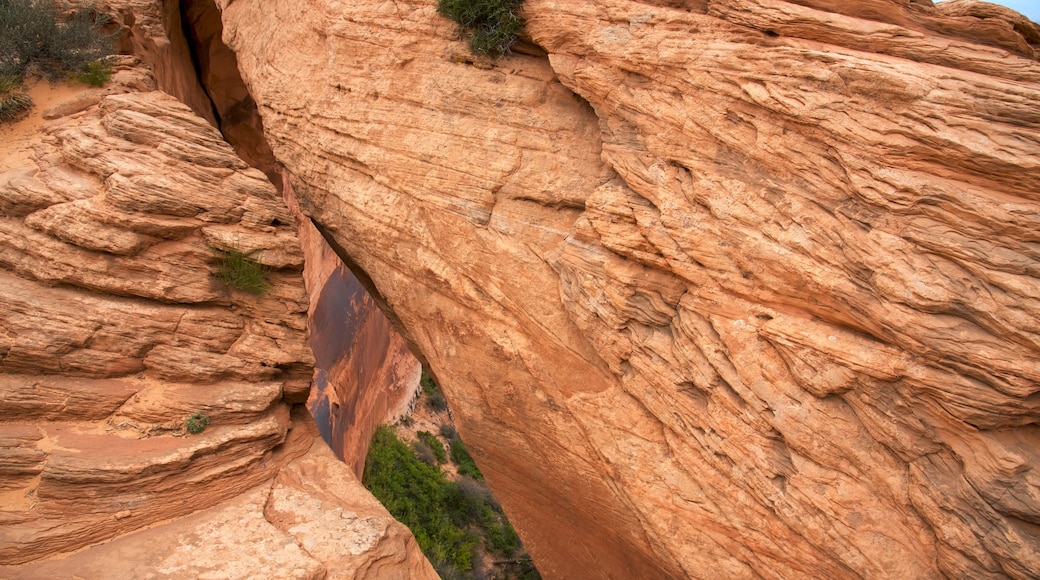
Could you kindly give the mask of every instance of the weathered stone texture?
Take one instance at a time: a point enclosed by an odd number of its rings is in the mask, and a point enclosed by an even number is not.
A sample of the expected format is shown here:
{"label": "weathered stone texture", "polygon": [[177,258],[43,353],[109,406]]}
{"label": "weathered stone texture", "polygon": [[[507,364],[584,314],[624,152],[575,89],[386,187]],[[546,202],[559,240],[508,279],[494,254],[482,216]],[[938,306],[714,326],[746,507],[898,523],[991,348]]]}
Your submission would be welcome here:
{"label": "weathered stone texture", "polygon": [[531,43],[493,64],[474,60],[431,2],[282,2],[220,1],[227,40],[263,117],[266,134],[305,212],[364,275],[444,386],[462,433],[546,577],[1028,577],[1040,569],[1040,505],[1036,468],[1040,446],[1040,238],[1040,63],[1035,59],[1040,29],[1013,13],[973,2],[714,0],[639,2],[624,0],[527,0],[524,10]]}
{"label": "weathered stone texture", "polygon": [[[144,578],[225,577],[376,578],[381,571],[402,577],[436,577],[408,531],[390,516],[316,437],[312,418],[297,404],[306,401],[314,360],[306,333],[308,303],[294,218],[265,174],[245,164],[212,126],[170,95],[119,81],[88,99],[78,97],[49,111],[42,135],[11,130],[12,138],[33,140],[34,159],[0,175],[0,426],[0,578]],[[219,253],[236,249],[270,267],[267,291],[260,296],[232,288],[218,278]],[[315,556],[306,549],[337,509],[344,534]],[[272,489],[290,491],[289,505],[280,505],[279,522],[289,520],[309,530],[281,529],[264,512]],[[309,485],[336,490],[324,494],[273,481],[287,465],[310,476]],[[200,434],[187,434],[184,420],[193,413],[205,413],[210,425]],[[167,519],[165,524],[61,559],[66,554]],[[130,58],[119,72],[131,80],[149,74]]]}

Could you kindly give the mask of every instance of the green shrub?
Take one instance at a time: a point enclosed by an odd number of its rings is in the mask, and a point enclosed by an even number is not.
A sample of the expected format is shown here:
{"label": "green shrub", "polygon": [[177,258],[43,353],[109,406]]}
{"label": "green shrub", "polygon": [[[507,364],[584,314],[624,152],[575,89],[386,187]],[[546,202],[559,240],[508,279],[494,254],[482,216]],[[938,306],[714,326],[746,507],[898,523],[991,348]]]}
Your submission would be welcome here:
{"label": "green shrub", "polygon": [[2,75],[0,78],[0,122],[15,119],[32,107],[32,100],[25,91],[20,78],[12,75]]}
{"label": "green shrub", "polygon": [[73,75],[76,80],[93,87],[103,87],[108,81],[113,73],[112,67],[101,61],[94,61],[89,63],[78,72]]}
{"label": "green shrub", "polygon": [[520,11],[523,0],[439,0],[437,9],[440,14],[454,21],[463,29],[470,33],[470,48],[474,53],[494,57],[499,56],[507,52],[519,36],[524,24]]}
{"label": "green shrub", "polygon": [[[472,578],[478,575],[473,569],[474,549],[480,544],[489,552],[505,558],[516,559],[523,546],[485,482],[464,475],[456,482],[448,481],[440,470],[419,460],[409,447],[399,439],[391,428],[384,425],[378,428],[372,440],[366,460],[363,484],[377,497],[396,519],[410,528],[420,546],[442,578]],[[532,571],[533,575],[521,570],[517,577],[538,578],[534,565],[524,565]],[[433,435],[427,433],[420,439],[428,439]],[[530,562],[522,557],[517,561]]]}
{"label": "green shrub", "polygon": [[80,8],[67,19],[63,18],[56,2],[45,0],[0,0],[0,75],[11,75],[22,78],[31,66],[48,78],[63,78],[71,71],[81,70],[87,64],[111,53],[113,37],[104,33],[100,27],[109,22],[109,18],[90,7]]}
{"label": "green shrub", "polygon": [[477,480],[483,480],[483,476],[460,438],[451,440],[450,447],[451,460],[456,464],[458,473],[461,475],[471,477]]}
{"label": "green shrub", "polygon": [[185,427],[188,432],[192,434],[198,434],[205,430],[209,423],[209,418],[200,412],[196,412],[188,417],[185,421]]}
{"label": "green shrub", "polygon": [[420,547],[435,566],[445,563],[460,571],[469,571],[472,566],[472,552],[478,541],[478,537],[463,526],[457,525],[455,516],[449,509],[453,484],[445,479],[439,470],[419,460],[408,446],[397,437],[391,428],[381,425],[374,434],[366,461],[363,484],[377,497],[396,519],[411,529]]}
{"label": "green shrub", "polygon": [[420,441],[426,444],[432,451],[438,464],[443,464],[447,462],[447,456],[442,443],[436,436],[429,432],[425,431],[420,431],[416,434]]}
{"label": "green shrub", "polygon": [[430,395],[437,391],[437,386],[431,375],[424,369],[423,369],[420,380],[420,384],[423,394]]}
{"label": "green shrub", "polygon": [[220,258],[217,275],[221,280],[231,287],[257,294],[263,294],[268,289],[267,275],[270,269],[259,262],[248,257],[240,251],[231,248],[231,250],[219,252]]}
{"label": "green shrub", "polygon": [[436,412],[442,412],[447,410],[448,406],[443,394],[441,393],[433,379],[424,369],[420,381],[420,385],[425,396],[425,404],[431,409]]}

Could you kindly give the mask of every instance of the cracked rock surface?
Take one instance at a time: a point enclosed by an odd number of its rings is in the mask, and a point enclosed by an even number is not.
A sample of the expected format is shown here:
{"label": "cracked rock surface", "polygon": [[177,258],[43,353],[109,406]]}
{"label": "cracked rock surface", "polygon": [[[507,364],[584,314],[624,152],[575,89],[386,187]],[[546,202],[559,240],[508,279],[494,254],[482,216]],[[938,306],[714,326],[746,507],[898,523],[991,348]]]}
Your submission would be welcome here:
{"label": "cracked rock surface", "polygon": [[530,41],[495,63],[475,62],[431,1],[222,1],[224,36],[260,109],[269,142],[306,216],[361,270],[443,386],[463,436],[544,575],[552,577],[1031,577],[1040,569],[1040,238],[1040,62],[1040,28],[1011,11],[976,2],[782,0],[527,0],[524,9]]}

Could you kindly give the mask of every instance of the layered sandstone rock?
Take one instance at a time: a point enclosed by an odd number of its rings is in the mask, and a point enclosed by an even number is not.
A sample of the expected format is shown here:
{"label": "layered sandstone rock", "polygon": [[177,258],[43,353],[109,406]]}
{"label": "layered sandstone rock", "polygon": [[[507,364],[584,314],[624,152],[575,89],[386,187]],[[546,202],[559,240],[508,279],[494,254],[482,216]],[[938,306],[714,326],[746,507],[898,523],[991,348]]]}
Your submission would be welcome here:
{"label": "layered sandstone rock", "polygon": [[267,136],[307,215],[355,267],[438,375],[463,435],[546,577],[1028,577],[1040,569],[1040,427],[1040,238],[1040,141],[1038,28],[1012,12],[971,2],[716,0],[637,2],[626,0],[527,0],[528,43],[495,64],[474,60],[431,1],[353,2],[221,1],[225,34],[262,115]]}
{"label": "layered sandstone rock", "polygon": [[[308,300],[302,277],[303,257],[296,235],[296,221],[265,174],[243,162],[207,121],[170,95],[154,90],[154,79],[132,58],[123,58],[112,86],[84,93],[42,114],[51,120],[39,134],[3,127],[6,144],[25,139],[36,150],[32,160],[0,173],[0,396],[4,411],[0,425],[0,578],[262,577],[337,578],[436,577],[408,531],[390,516],[316,437],[312,419],[304,410],[314,364],[306,333]],[[217,277],[222,252],[234,249],[269,267],[267,291],[260,296],[230,287]],[[164,519],[174,521],[62,559],[29,563],[95,544]],[[199,435],[185,433],[184,419],[195,412],[209,416],[209,426]]]}

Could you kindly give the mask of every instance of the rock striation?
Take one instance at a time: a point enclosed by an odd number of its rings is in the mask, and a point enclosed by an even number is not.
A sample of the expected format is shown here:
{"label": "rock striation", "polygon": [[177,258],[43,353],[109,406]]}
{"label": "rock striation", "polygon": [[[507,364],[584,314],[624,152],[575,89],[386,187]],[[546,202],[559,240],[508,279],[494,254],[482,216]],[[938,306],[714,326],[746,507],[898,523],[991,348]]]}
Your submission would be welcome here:
{"label": "rock striation", "polygon": [[[0,173],[0,395],[4,410],[0,426],[0,578],[260,577],[331,578],[436,577],[410,533],[390,516],[318,438],[311,418],[304,410],[315,362],[307,340],[308,297],[302,274],[304,257],[296,233],[297,221],[267,177],[241,160],[212,125],[174,97],[156,90],[154,79],[135,57],[122,57],[110,88],[87,91],[45,112],[42,134],[4,128],[6,139],[28,140],[35,152],[31,160]],[[223,252],[237,250],[268,267],[267,291],[259,295],[230,287],[217,277]],[[210,424],[201,434],[186,434],[184,419],[195,412],[207,415]],[[62,558],[46,560],[161,522],[159,526]]]}
{"label": "rock striation", "polygon": [[1040,570],[1040,238],[1040,109],[1040,28],[1011,11],[978,2],[779,0],[527,0],[527,38],[513,54],[493,63],[473,58],[431,1],[358,2],[219,0],[226,43],[234,50],[275,156],[283,165],[304,213],[353,268],[438,376],[461,432],[543,574],[551,578],[770,577],[1030,577]]}

